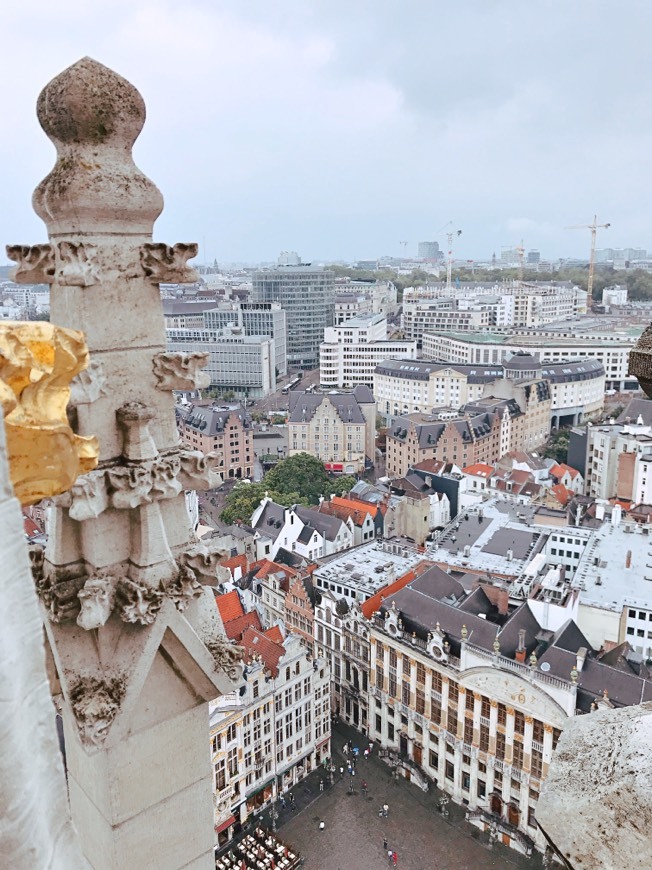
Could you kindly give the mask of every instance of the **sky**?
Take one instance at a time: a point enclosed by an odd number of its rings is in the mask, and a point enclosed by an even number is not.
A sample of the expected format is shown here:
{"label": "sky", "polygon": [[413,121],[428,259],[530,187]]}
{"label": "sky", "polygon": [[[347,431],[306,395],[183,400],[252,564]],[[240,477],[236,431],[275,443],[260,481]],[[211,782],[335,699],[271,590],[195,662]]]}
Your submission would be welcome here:
{"label": "sky", "polygon": [[590,230],[568,230],[569,225],[610,222],[610,229],[599,231],[598,247],[652,247],[649,164],[652,147],[652,67],[649,50],[652,4],[647,0],[535,0],[457,0],[197,0],[111,0],[25,0],[4,7],[0,78],[4,85],[4,109],[0,117],[0,239],[3,245],[45,241],[45,228],[31,209],[32,190],[54,165],[54,150],[34,116],[37,94],[51,78],[86,54],[119,72],[139,89],[147,104],[148,119],[134,150],[137,164],[162,189],[166,206],[153,231],[157,242],[198,241],[201,261],[254,262],[274,260],[281,250],[295,250],[307,261],[371,259],[380,256],[416,255],[418,241],[437,240],[445,250],[446,224],[463,231],[454,248],[455,257],[481,260],[521,242],[548,258],[589,256]]}

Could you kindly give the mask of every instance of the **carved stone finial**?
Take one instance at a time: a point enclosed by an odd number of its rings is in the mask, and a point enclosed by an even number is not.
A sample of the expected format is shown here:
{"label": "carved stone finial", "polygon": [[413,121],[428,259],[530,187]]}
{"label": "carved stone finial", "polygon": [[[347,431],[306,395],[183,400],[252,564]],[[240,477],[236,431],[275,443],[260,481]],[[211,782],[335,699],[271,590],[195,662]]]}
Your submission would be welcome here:
{"label": "carved stone finial", "polygon": [[155,416],[154,411],[140,402],[128,402],[116,411],[118,422],[124,433],[122,455],[129,461],[141,461],[155,458],[158,454],[157,448],[149,431],[149,423]]}
{"label": "carved stone finial", "polygon": [[91,470],[96,466],[99,452],[96,438],[78,436],[72,432],[65,412],[70,392],[69,384],[73,377],[87,365],[88,352],[81,333],[42,322],[0,323],[0,381],[4,382],[0,391],[5,417],[6,438],[11,477],[16,495],[23,504],[35,503],[45,497],[52,497],[70,488],[78,475]]}
{"label": "carved stone finial", "polygon": [[500,653],[500,642],[497,636],[496,637],[492,645],[493,647],[493,651],[496,656]]}
{"label": "carved stone finial", "polygon": [[158,189],[136,166],[132,157],[132,147],[144,124],[145,106],[142,97],[132,84],[100,63],[85,57],[62,72],[43,89],[36,104],[40,124],[57,149],[57,160],[52,172],[38,185],[33,197],[34,210],[45,222],[51,235],[92,234],[122,232],[149,234],[163,207],[162,197]]}
{"label": "carved stone finial", "polygon": [[463,624],[461,630],[461,637],[463,641],[467,641],[466,640],[468,636],[468,630],[466,624]]}
{"label": "carved stone finial", "polygon": [[570,673],[570,678],[573,685],[577,685],[578,674],[578,670],[574,667],[573,667]]}
{"label": "carved stone finial", "polygon": [[159,390],[195,390],[207,388],[211,384],[210,374],[201,371],[208,363],[210,354],[197,352],[189,353],[173,352],[169,353],[158,353],[153,360],[153,368]]}
{"label": "carved stone finial", "polygon": [[118,581],[116,593],[116,602],[121,617],[125,622],[143,625],[150,625],[154,622],[163,602],[163,594],[160,590],[149,587],[128,578],[122,578]]}

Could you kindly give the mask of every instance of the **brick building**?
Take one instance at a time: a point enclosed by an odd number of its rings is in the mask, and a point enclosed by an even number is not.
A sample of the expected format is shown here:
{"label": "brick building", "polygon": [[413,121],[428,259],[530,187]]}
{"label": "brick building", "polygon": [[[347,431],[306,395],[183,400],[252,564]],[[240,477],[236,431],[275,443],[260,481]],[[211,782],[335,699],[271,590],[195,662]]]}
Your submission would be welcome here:
{"label": "brick building", "polygon": [[189,447],[200,450],[206,454],[212,453],[217,454],[215,467],[219,470],[225,480],[232,478],[253,478],[254,458],[252,420],[240,405],[225,407],[216,405],[211,402],[199,402],[182,407],[177,406],[177,422],[181,439]]}

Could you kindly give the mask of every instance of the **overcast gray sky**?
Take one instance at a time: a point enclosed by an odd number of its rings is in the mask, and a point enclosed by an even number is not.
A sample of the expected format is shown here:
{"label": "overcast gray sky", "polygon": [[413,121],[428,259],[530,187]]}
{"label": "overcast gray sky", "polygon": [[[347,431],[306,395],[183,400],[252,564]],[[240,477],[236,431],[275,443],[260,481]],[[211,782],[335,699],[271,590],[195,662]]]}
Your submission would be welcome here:
{"label": "overcast gray sky", "polygon": [[159,0],[22,0],[4,8],[1,66],[5,105],[0,122],[0,242],[33,244],[46,238],[44,227],[31,210],[31,191],[52,166],[54,150],[35,120],[35,100],[46,82],[83,55],[91,55],[137,85],[147,102],[148,120],[135,149],[137,163],[162,189],[167,207],[154,228],[157,241],[199,241],[209,259],[257,261],[275,258],[280,250],[297,250],[305,259],[360,258],[402,254],[402,240],[413,255],[419,240],[437,238],[445,249],[442,226],[452,219],[463,231],[455,255],[481,259],[521,240],[548,256],[588,256],[589,232],[564,230],[565,225],[589,223],[594,213],[613,227],[599,235],[598,246],[652,246],[649,164],[652,151],[651,68],[652,4],[646,0],[459,0],[188,0],[182,3]]}

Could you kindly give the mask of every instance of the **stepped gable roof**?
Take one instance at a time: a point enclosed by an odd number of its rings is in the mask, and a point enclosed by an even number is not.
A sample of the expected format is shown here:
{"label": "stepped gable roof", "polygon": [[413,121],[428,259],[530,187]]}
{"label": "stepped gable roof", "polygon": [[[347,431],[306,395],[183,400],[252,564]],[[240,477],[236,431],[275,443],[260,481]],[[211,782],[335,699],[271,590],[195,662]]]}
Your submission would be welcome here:
{"label": "stepped gable roof", "polygon": [[244,409],[240,407],[234,408],[226,408],[211,406],[190,405],[187,409],[181,408],[177,405],[176,412],[185,425],[205,436],[213,437],[224,434],[227,424],[235,416],[246,430],[251,427],[251,419]]}
{"label": "stepped gable roof", "polygon": [[393,595],[412,581],[421,573],[429,568],[433,564],[427,560],[419,563],[399,578],[383,588],[360,605],[360,609],[365,618],[370,619],[375,612],[379,610],[386,598]]}
{"label": "stepped gable roof", "polygon": [[290,391],[289,396],[289,410],[288,423],[294,423],[309,422],[314,416],[318,408],[324,401],[328,401],[332,404],[341,420],[345,423],[364,424],[366,420],[360,409],[357,399],[353,393],[309,393],[301,391]]}
{"label": "stepped gable roof", "polygon": [[285,521],[285,508],[281,505],[279,505],[272,501],[267,501],[262,512],[255,523],[254,528],[259,533],[275,539],[283,526]]}
{"label": "stepped gable roof", "polygon": [[259,616],[256,611],[251,611],[228,621],[224,623],[224,627],[226,635],[230,640],[239,641],[245,631],[249,628],[254,628],[260,631],[262,628]]}
{"label": "stepped gable roof", "polygon": [[255,656],[260,656],[265,664],[266,669],[270,671],[275,678],[278,674],[278,663],[284,654],[285,649],[282,643],[278,643],[269,638],[261,631],[250,627],[244,633],[239,644],[245,649],[244,659],[247,663],[251,662]]}
{"label": "stepped gable roof", "polygon": [[298,517],[306,524],[317,530],[324,538],[330,541],[334,541],[342,526],[342,520],[337,517],[322,513],[317,509],[297,505],[294,509]]}
{"label": "stepped gable roof", "polygon": [[280,627],[277,625],[275,625],[265,631],[264,632],[265,636],[275,643],[282,644],[284,639]]}
{"label": "stepped gable roof", "polygon": [[245,613],[237,591],[232,589],[232,591],[215,596],[218,609],[225,627],[228,622],[241,616]]}

